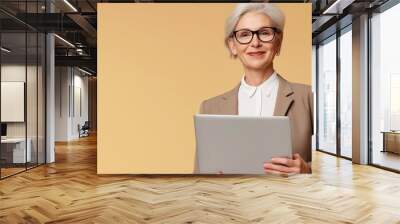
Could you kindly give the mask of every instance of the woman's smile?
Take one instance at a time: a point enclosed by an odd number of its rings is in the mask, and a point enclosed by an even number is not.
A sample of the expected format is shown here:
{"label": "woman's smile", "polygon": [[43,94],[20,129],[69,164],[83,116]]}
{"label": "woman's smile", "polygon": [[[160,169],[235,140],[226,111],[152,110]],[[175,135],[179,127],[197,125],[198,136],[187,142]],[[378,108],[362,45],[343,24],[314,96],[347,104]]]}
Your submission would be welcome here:
{"label": "woman's smile", "polygon": [[246,54],[254,58],[262,58],[265,54],[267,52],[263,51],[252,51],[254,52],[249,52]]}

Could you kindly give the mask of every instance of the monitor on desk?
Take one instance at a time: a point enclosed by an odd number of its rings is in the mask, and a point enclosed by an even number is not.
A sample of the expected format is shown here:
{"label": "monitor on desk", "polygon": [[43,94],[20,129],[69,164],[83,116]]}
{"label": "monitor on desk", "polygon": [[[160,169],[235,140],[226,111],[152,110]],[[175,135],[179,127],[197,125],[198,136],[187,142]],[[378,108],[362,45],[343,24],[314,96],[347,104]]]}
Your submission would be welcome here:
{"label": "monitor on desk", "polygon": [[7,136],[7,124],[5,123],[1,123],[1,137],[3,138]]}

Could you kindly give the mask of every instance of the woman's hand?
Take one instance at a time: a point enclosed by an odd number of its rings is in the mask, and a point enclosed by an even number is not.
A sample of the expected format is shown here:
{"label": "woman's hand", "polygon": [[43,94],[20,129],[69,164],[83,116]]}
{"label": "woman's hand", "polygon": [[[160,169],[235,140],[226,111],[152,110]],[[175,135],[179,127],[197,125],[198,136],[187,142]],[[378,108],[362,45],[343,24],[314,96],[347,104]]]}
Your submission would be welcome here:
{"label": "woman's hand", "polygon": [[278,157],[272,158],[270,162],[265,162],[264,165],[264,172],[267,174],[275,174],[284,176],[288,176],[289,174],[306,173],[311,173],[311,167],[308,163],[303,160],[301,156],[297,153],[293,155],[293,159],[282,157]]}

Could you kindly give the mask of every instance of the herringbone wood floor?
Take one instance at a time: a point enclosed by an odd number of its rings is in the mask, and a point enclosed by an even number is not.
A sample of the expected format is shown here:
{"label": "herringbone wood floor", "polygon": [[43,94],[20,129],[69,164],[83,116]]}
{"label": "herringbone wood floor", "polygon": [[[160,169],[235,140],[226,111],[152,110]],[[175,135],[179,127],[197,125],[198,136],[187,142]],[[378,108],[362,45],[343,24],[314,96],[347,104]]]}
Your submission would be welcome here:
{"label": "herringbone wood floor", "polygon": [[58,144],[56,148],[57,163],[40,167],[7,179],[0,181],[0,223],[180,223],[374,223],[400,223],[400,175],[368,166],[351,165],[351,162],[318,152],[313,153],[313,174],[292,176],[288,178],[272,176],[223,176],[219,175],[209,176],[144,175],[138,176],[96,176],[96,137],[91,137],[66,144]]}

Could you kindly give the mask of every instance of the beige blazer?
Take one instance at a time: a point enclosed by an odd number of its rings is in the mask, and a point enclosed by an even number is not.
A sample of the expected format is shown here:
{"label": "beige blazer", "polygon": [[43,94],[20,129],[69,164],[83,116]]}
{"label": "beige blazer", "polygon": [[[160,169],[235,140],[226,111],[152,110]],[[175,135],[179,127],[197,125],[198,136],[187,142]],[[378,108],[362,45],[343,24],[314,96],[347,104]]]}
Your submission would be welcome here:
{"label": "beige blazer", "polygon": [[[279,85],[275,108],[274,112],[274,116],[288,116],[290,120],[293,153],[299,153],[306,162],[311,162],[311,145],[313,130],[313,97],[310,85],[308,85],[293,83],[287,81],[278,74]],[[240,85],[239,83],[235,88],[225,93],[209,99],[202,102],[200,108],[200,113],[203,114],[231,115],[238,115],[238,93]]]}

